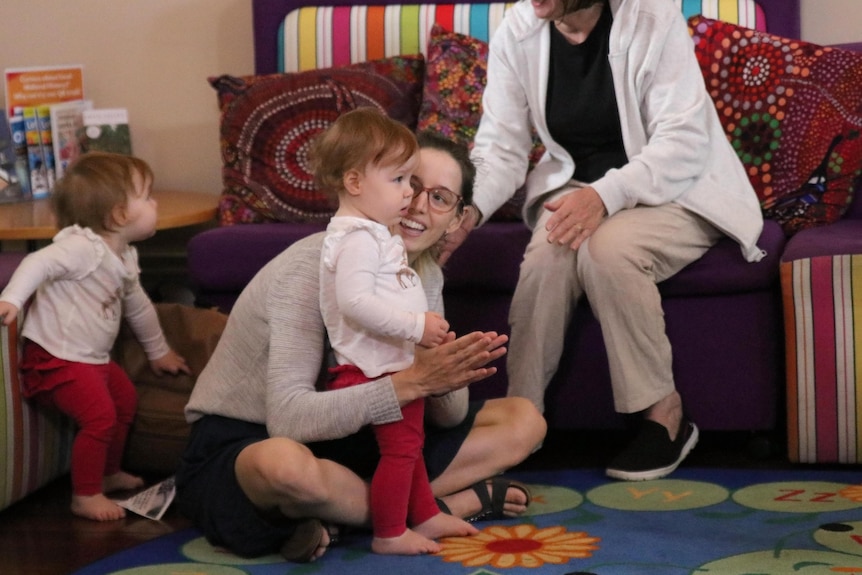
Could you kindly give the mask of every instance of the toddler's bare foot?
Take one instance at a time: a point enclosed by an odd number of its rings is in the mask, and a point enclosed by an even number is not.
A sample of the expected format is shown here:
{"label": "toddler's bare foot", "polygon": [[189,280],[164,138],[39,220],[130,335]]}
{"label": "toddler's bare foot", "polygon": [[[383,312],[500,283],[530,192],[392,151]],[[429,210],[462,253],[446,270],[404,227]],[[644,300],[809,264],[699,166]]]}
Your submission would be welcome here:
{"label": "toddler's bare foot", "polygon": [[144,485],[143,479],[123,471],[120,471],[114,474],[103,478],[103,489],[106,494],[114,491],[129,490],[140,488]]}
{"label": "toddler's bare foot", "polygon": [[442,548],[438,543],[410,529],[406,529],[400,536],[389,538],[374,537],[372,540],[372,549],[376,554],[408,555],[430,554],[439,552]]}
{"label": "toddler's bare foot", "polygon": [[104,494],[100,493],[95,495],[90,496],[72,495],[71,510],[73,514],[89,519],[100,521],[109,521],[122,519],[125,515],[125,510],[114,502],[108,499]]}
{"label": "toddler's bare foot", "polygon": [[447,514],[441,512],[413,528],[416,532],[430,539],[435,540],[442,537],[450,537],[476,535],[479,531],[476,527],[460,518]]}

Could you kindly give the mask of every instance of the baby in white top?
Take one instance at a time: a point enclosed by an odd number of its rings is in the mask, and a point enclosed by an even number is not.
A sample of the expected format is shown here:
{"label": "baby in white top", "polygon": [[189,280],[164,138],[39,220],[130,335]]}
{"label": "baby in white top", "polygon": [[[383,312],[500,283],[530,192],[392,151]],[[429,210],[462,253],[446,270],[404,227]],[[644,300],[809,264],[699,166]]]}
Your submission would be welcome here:
{"label": "baby in white top", "polygon": [[[412,365],[415,344],[431,347],[441,344],[447,336],[449,325],[439,314],[431,312],[418,274],[410,267],[402,239],[389,231],[409,208],[415,193],[409,181],[419,162],[419,146],[411,130],[372,108],[360,108],[344,114],[314,142],[311,155],[319,188],[338,197],[339,207],[328,227],[321,254],[321,312],[338,365],[332,369],[328,389],[335,390],[359,384]],[[385,554],[414,554],[439,552],[438,537],[474,534],[476,529],[459,518],[440,512],[431,490],[421,453],[424,440],[424,401],[419,398],[402,407],[403,421],[373,427],[381,457],[371,483],[372,551]]]}
{"label": "baby in white top", "polygon": [[151,194],[153,173],[142,159],[117,154],[89,153],[74,161],[51,195],[60,230],[50,245],[26,256],[0,296],[0,319],[9,326],[30,302],[21,331],[24,342],[20,370],[24,396],[69,414],[78,429],[73,444],[71,462],[73,491],[71,509],[74,514],[96,520],[114,520],[124,517],[125,511],[105,496],[107,492],[141,487],[144,481],[119,469],[127,435],[135,413],[137,398],[134,385],[120,367],[109,358],[123,318],[128,322],[157,374],[191,373],[184,359],[171,350],[164,337],[153,304],[140,284],[137,251],[129,244],[154,235],[158,208]]}

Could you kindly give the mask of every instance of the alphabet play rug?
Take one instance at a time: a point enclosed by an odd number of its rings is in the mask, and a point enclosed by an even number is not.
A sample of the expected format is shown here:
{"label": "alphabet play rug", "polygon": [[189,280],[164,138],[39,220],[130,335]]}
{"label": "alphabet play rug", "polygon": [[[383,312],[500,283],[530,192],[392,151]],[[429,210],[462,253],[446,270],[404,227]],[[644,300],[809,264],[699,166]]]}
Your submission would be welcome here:
{"label": "alphabet play rug", "polygon": [[445,539],[440,554],[414,557],[380,556],[370,552],[370,533],[362,532],[347,536],[321,560],[308,564],[290,564],[274,555],[248,561],[209,545],[195,529],[187,529],[159,538],[99,561],[79,571],[75,575],[308,575],[312,574],[507,575],[543,574],[574,575],[681,575],[685,574],[758,575],[811,575],[862,574],[862,471],[855,466],[833,470],[797,469],[777,471],[680,468],[671,478],[641,483],[616,482],[605,478],[600,470],[562,470],[512,474],[530,485],[534,495],[529,515],[520,519],[476,523],[481,532],[473,537]]}

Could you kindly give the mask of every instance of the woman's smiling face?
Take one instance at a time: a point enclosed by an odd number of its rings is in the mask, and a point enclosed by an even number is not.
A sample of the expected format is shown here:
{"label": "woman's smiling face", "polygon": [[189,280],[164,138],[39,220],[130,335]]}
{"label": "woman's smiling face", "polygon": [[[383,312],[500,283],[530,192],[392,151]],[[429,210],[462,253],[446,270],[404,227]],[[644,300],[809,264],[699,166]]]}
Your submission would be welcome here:
{"label": "woman's smiling face", "polygon": [[[403,240],[410,259],[412,260],[426,250],[437,243],[444,235],[457,229],[460,225],[463,216],[457,208],[447,213],[438,213],[429,209],[427,192],[414,197],[406,216],[402,217],[400,225],[396,226],[396,230]],[[463,180],[459,164],[445,151],[427,147],[419,149],[420,160],[418,168],[414,173],[424,188],[445,188],[456,193],[460,193]]]}

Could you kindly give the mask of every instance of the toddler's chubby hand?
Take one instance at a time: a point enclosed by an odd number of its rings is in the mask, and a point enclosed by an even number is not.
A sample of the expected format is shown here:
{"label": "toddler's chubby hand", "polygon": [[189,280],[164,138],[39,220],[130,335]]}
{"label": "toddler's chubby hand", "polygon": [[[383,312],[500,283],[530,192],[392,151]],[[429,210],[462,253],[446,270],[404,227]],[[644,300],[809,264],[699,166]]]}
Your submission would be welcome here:
{"label": "toddler's chubby hand", "polygon": [[425,313],[425,324],[422,338],[419,344],[425,347],[434,347],[444,342],[447,336],[449,328],[449,323],[443,317],[436,313],[431,311]]}
{"label": "toddler's chubby hand", "polygon": [[191,371],[184,359],[171,349],[167,354],[155,360],[150,361],[150,367],[155,374],[161,376],[167,374],[176,375],[181,372],[186,374],[191,375]]}
{"label": "toddler's chubby hand", "polygon": [[16,319],[18,312],[18,308],[14,305],[8,302],[0,301],[0,319],[2,319],[3,325],[9,325]]}

